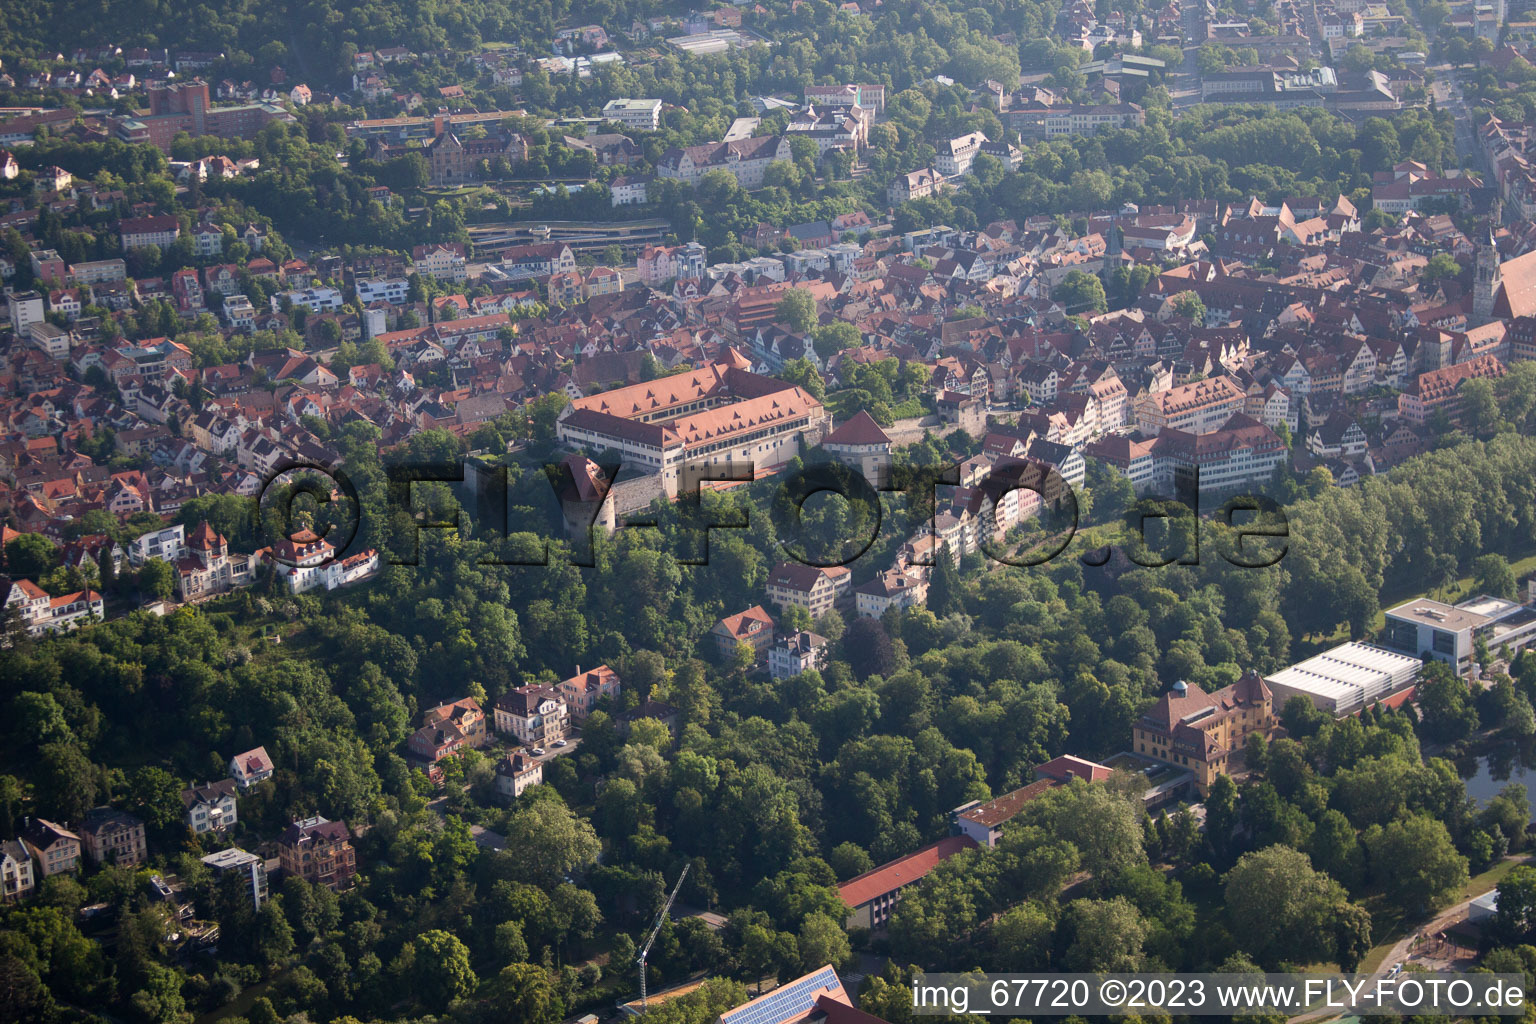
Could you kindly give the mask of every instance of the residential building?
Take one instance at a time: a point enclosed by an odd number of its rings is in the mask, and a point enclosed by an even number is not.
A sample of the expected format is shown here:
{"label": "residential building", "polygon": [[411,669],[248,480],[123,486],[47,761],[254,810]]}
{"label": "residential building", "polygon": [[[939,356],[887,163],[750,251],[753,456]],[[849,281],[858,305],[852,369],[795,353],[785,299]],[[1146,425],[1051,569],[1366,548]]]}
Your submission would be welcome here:
{"label": "residential building", "polygon": [[1246,399],[1245,391],[1229,377],[1222,375],[1143,395],[1135,401],[1136,425],[1145,435],[1154,435],[1164,428],[1175,428],[1194,434],[1206,433],[1218,429],[1234,415],[1243,411]]}
{"label": "residential building", "polygon": [[320,587],[332,590],[371,575],[378,570],[380,563],[377,550],[367,549],[343,559],[335,559],[335,549],[324,539],[306,529],[272,545],[271,552],[277,579],[296,594]]}
{"label": "residential building", "polygon": [[432,245],[421,245],[413,248],[412,263],[417,271],[437,280],[462,284],[467,278],[467,258],[463,246],[458,243],[440,243]]}
{"label": "residential building", "polygon": [[729,172],[743,189],[756,189],[762,185],[764,171],[771,162],[792,160],[788,137],[763,136],[667,150],[658,160],[657,177],[675,179],[694,186],[704,174],[717,169]]}
{"label": "residential building", "polygon": [[845,566],[816,567],[797,562],[787,562],[776,565],[770,572],[767,582],[768,599],[783,609],[793,606],[803,608],[814,620],[833,608],[834,603],[849,594],[852,582],[852,572]]}
{"label": "residential building", "polygon": [[921,880],[944,860],[951,856],[977,847],[976,841],[965,834],[947,837],[848,880],[838,886],[840,897],[851,909],[846,926],[879,929],[886,925],[903,889]]}
{"label": "residential building", "polygon": [[146,831],[142,820],[128,813],[108,807],[99,807],[87,812],[79,830],[86,858],[92,865],[99,866],[111,864],[127,867],[143,864],[147,859]]}
{"label": "residential building", "polygon": [[768,665],[771,679],[783,679],[799,675],[805,672],[824,668],[830,655],[830,643],[826,638],[812,632],[802,631],[780,634],[768,650]]}
{"label": "residential building", "polygon": [[185,547],[186,554],[172,562],[178,599],[188,602],[227,592],[253,583],[263,560],[259,554],[229,553],[227,540],[204,521],[195,528]]}
{"label": "residential building", "polygon": [[182,523],[143,534],[128,543],[128,556],[130,564],[136,567],[142,566],[150,559],[160,559],[173,564],[186,556],[185,527]]}
{"label": "residential building", "polygon": [[338,891],[348,885],[356,872],[356,854],[350,842],[350,832],[345,824],[318,816],[293,822],[277,840],[280,867],[285,873],[304,878],[308,882]]}
{"label": "residential building", "polygon": [[220,226],[207,223],[199,225],[193,229],[192,234],[194,245],[194,253],[200,260],[223,254],[223,232]]}
{"label": "residential building", "polygon": [[1241,753],[1250,734],[1268,735],[1275,723],[1272,694],[1263,678],[1250,669],[1235,683],[1209,694],[1195,684],[1180,681],[1133,725],[1133,752],[1190,771],[1201,794],[1205,796],[1217,775],[1227,774],[1233,756]]}
{"label": "residential building", "polygon": [[637,258],[637,273],[642,284],[652,287],[659,287],[675,279],[701,278],[705,276],[706,249],[696,241],[676,246],[647,246]]}
{"label": "residential building", "polygon": [[41,818],[26,818],[23,822],[18,838],[35,862],[35,873],[42,879],[55,874],[78,871],[82,848],[80,836],[62,826]]}
{"label": "residential building", "polygon": [[105,260],[84,262],[70,265],[69,276],[76,285],[85,286],[126,281],[126,262],[119,257]]}
{"label": "residential building", "polygon": [[604,120],[617,122],[633,130],[642,131],[656,131],[659,127],[663,101],[659,99],[639,99],[617,98],[606,103],[601,114]]}
{"label": "residential building", "polygon": [[484,746],[489,736],[484,713],[475,698],[467,697],[450,703],[446,703],[427,710],[424,715],[424,723],[407,741],[407,748],[411,754],[430,763],[434,763],[465,748],[478,748]]}
{"label": "residential building", "polygon": [[733,615],[722,618],[709,632],[714,641],[717,656],[723,661],[733,660],[739,646],[744,645],[751,649],[755,658],[761,658],[773,641],[775,626],[773,618],[759,605]]}
{"label": "residential building", "polygon": [[33,324],[45,322],[44,298],[39,292],[13,292],[8,296],[10,319],[13,330],[20,336]]}
{"label": "residential building", "polygon": [[1443,415],[1452,423],[1459,423],[1461,401],[1460,388],[1466,381],[1474,379],[1496,379],[1505,375],[1505,366],[1492,354],[1476,356],[1469,360],[1423,373],[1405,390],[1398,395],[1398,412],[1405,420],[1418,425],[1424,425],[1437,415]]}
{"label": "residential building", "polygon": [[409,281],[402,277],[398,278],[367,280],[356,281],[356,290],[358,299],[364,306],[380,300],[391,305],[400,305],[406,303],[409,290]]}
{"label": "residential building", "polygon": [[572,722],[579,726],[602,699],[606,698],[616,703],[621,693],[621,679],[614,670],[605,664],[583,673],[578,666],[575,675],[558,683],[555,688],[565,702]]}
{"label": "residential building", "polygon": [[0,902],[11,904],[27,898],[32,894],[36,884],[33,859],[24,844],[15,840],[2,840],[0,844]]}
{"label": "residential building", "polygon": [[569,712],[564,699],[555,689],[545,686],[523,685],[498,696],[493,703],[494,727],[499,734],[512,736],[522,745],[530,747],[544,747],[566,738]]}
{"label": "residential building", "polygon": [[104,601],[100,593],[93,590],[84,590],[53,598],[30,580],[25,578],[12,581],[6,593],[5,606],[16,606],[24,622],[35,637],[47,632],[71,630],[92,617],[99,620],[104,618]]}
{"label": "residential building", "polygon": [[230,775],[240,789],[244,790],[273,776],[273,763],[262,745],[235,756],[230,761]]}
{"label": "residential building", "polygon": [[887,195],[888,202],[893,206],[916,199],[928,197],[938,192],[944,184],[944,177],[936,168],[926,167],[899,176],[888,186]]}
{"label": "residential building", "polygon": [[1311,431],[1307,438],[1307,451],[1320,458],[1352,457],[1363,454],[1368,446],[1368,438],[1353,415],[1342,410],[1333,413],[1324,421]]}
{"label": "residential building", "polygon": [[29,261],[36,281],[56,289],[64,284],[67,276],[67,268],[65,262],[54,249],[32,249],[29,254]]}
{"label": "residential building", "polygon": [[495,784],[496,792],[505,799],[512,800],[522,795],[525,790],[531,786],[541,784],[543,780],[543,762],[518,750],[501,759],[496,766]]}
{"label": "residential building", "polygon": [[937,171],[947,177],[955,177],[968,174],[976,156],[982,145],[990,141],[986,135],[980,132],[971,132],[952,139],[938,145],[935,166]]}
{"label": "residential building", "polygon": [[224,779],[195,786],[182,790],[181,797],[186,813],[186,821],[189,828],[196,834],[225,831],[238,822],[237,785],[233,779]]}
{"label": "residential building", "polygon": [[280,311],[282,307],[281,302],[285,298],[290,306],[306,308],[313,313],[327,313],[340,311],[344,303],[342,293],[337,289],[329,287],[295,289],[272,296],[271,307],[274,312]]}
{"label": "residential building", "polygon": [[880,573],[868,582],[855,589],[855,608],[858,616],[880,618],[890,608],[894,607],[899,610],[926,602],[928,586],[926,581],[909,573],[894,569]]}
{"label": "residential building", "polygon": [[201,857],[201,861],[210,868],[215,877],[221,877],[228,873],[240,874],[251,897],[253,910],[258,911],[270,892],[264,858],[235,847]]}
{"label": "residential building", "polygon": [[127,252],[133,249],[151,246],[166,247],[180,237],[180,221],[173,215],[155,215],[146,217],[125,219],[118,224],[122,250]]}
{"label": "residential building", "polygon": [[653,176],[620,176],[610,181],[611,205],[615,207],[630,205],[642,205],[648,201],[648,188]]}

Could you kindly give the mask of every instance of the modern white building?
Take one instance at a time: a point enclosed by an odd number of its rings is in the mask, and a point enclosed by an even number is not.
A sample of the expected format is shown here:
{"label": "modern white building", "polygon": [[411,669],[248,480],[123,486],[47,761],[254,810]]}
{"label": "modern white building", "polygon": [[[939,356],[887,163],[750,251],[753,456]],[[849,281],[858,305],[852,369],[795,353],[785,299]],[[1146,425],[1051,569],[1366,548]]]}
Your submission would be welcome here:
{"label": "modern white building", "polygon": [[187,556],[184,527],[181,523],[166,528],[141,535],[128,543],[128,555],[130,563],[136,567],[141,566],[150,559],[157,558],[172,563]]}
{"label": "modern white building", "polygon": [[1294,696],[1306,697],[1319,709],[1340,717],[1355,713],[1374,702],[1384,700],[1407,689],[1417,680],[1422,664],[1420,659],[1370,644],[1350,642],[1310,658],[1266,678],[1277,710]]}
{"label": "modern white building", "polygon": [[406,301],[409,289],[408,281],[403,278],[362,280],[357,282],[356,289],[359,302],[365,306],[381,300],[391,305],[400,305]]}
{"label": "modern white building", "polygon": [[281,298],[286,297],[292,306],[306,308],[315,313],[335,312],[342,308],[343,300],[341,292],[334,288],[322,287],[290,291],[274,295],[271,301],[274,313],[281,310]]}
{"label": "modern white building", "polygon": [[20,336],[32,323],[45,322],[44,299],[40,293],[30,292],[13,293],[9,296],[10,318],[13,330]]}
{"label": "modern white building", "polygon": [[1426,598],[1422,598],[1385,611],[1385,627],[1380,638],[1381,646],[1414,657],[1430,657],[1449,664],[1462,676],[1469,673],[1473,656],[1475,633],[1491,621],[1486,616]]}
{"label": "modern white building", "polygon": [[236,847],[232,847],[200,858],[217,877],[231,872],[240,874],[247,882],[254,909],[259,910],[268,895],[268,882],[263,858]]}
{"label": "modern white building", "polygon": [[661,110],[664,102],[660,99],[646,98],[637,99],[617,98],[608,102],[603,108],[602,115],[605,120],[616,122],[634,130],[654,131],[659,128]]}

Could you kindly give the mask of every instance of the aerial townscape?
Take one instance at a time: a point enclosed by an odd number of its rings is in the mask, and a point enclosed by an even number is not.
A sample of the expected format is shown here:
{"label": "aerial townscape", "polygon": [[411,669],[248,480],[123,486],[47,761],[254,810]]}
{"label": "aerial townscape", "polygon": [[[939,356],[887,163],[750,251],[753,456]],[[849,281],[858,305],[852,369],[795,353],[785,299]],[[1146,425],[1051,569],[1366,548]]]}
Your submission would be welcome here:
{"label": "aerial townscape", "polygon": [[[0,1024],[911,1024],[925,973],[1485,972],[1536,979],[1536,501],[1536,4],[1500,0],[532,0],[103,3],[11,0],[0,17]],[[1297,1021],[1362,1018],[1315,1006]]]}

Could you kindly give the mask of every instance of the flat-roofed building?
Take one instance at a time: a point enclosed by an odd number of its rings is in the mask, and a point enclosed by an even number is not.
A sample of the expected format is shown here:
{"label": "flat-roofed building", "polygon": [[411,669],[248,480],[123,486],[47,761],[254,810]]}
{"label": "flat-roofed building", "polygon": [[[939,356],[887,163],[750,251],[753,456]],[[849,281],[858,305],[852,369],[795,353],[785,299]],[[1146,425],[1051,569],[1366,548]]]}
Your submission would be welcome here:
{"label": "flat-roofed building", "polygon": [[268,895],[268,881],[263,858],[235,846],[200,858],[217,877],[232,872],[242,876],[246,889],[250,894],[254,910],[258,911]]}
{"label": "flat-roofed building", "polygon": [[1414,657],[1430,657],[1448,664],[1460,675],[1468,675],[1472,663],[1475,633],[1491,621],[1488,616],[1425,598],[1421,598],[1385,611],[1385,625],[1379,641],[1383,647]]}
{"label": "flat-roofed building", "polygon": [[603,108],[602,115],[605,120],[617,122],[635,130],[654,131],[659,127],[663,100],[648,98],[641,99],[617,98],[608,102]]}
{"label": "flat-roofed building", "polygon": [[1331,649],[1267,677],[1275,705],[1281,709],[1290,698],[1300,696],[1309,700],[1319,709],[1340,717],[1352,714],[1377,701],[1385,701],[1412,688],[1422,667],[1421,659],[1370,644],[1350,642]]}

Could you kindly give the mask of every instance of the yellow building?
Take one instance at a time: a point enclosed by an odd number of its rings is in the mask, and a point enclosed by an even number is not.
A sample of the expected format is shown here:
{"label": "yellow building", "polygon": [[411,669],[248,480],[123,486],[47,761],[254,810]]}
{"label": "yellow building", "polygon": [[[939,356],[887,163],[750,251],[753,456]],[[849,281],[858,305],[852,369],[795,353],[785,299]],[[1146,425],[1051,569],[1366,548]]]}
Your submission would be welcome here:
{"label": "yellow building", "polygon": [[1250,670],[1232,685],[1208,694],[1196,685],[1180,681],[1137,721],[1133,729],[1134,752],[1192,771],[1201,794],[1205,794],[1217,775],[1227,774],[1230,756],[1244,746],[1250,733],[1268,734],[1274,726],[1273,701],[1270,689],[1261,676]]}

